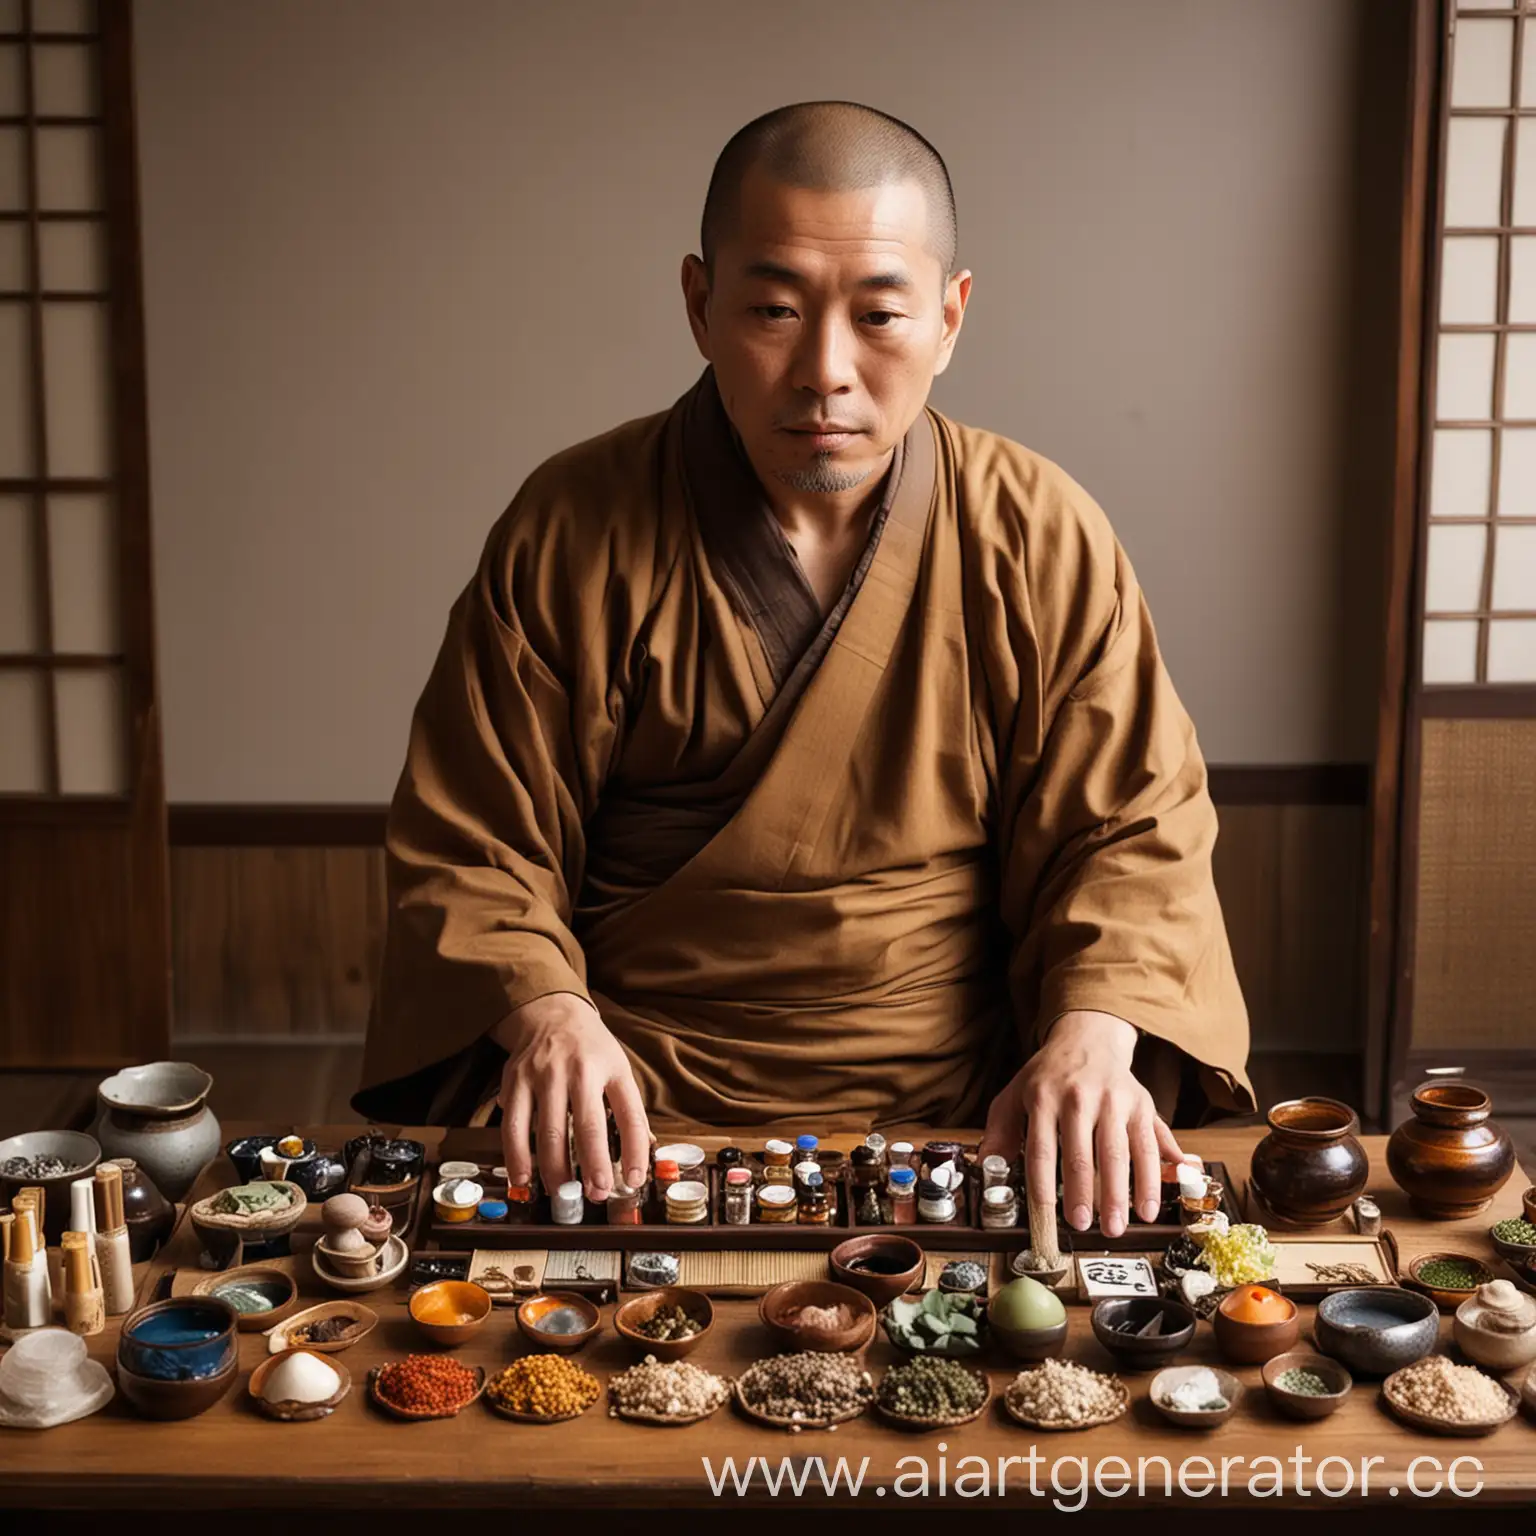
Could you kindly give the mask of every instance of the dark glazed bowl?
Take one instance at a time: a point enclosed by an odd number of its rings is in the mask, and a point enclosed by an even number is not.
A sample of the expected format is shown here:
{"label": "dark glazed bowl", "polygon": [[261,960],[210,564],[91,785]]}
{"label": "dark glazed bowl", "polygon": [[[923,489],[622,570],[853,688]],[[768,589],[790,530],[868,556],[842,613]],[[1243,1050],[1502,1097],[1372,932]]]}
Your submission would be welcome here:
{"label": "dark glazed bowl", "polygon": [[[171,1298],[149,1305],[132,1314],[122,1328],[117,1351],[118,1366],[142,1378],[174,1384],[219,1375],[238,1357],[235,1337],[240,1316],[228,1302],[213,1296]],[[174,1335],[188,1329],[194,1336],[179,1338]]]}
{"label": "dark glazed bowl", "polygon": [[1429,1295],[1394,1287],[1364,1287],[1335,1292],[1322,1298],[1317,1307],[1313,1333],[1319,1350],[1343,1363],[1357,1376],[1383,1377],[1430,1354],[1438,1342],[1440,1315],[1435,1301]]}
{"label": "dark glazed bowl", "polygon": [[[878,1309],[907,1291],[921,1278],[925,1263],[924,1250],[913,1239],[891,1234],[853,1237],[834,1248],[829,1257],[829,1265],[834,1281],[863,1293]],[[849,1262],[857,1259],[874,1260],[901,1267],[888,1274],[848,1268]]]}
{"label": "dark glazed bowl", "polygon": [[[1098,1302],[1090,1319],[1095,1337],[1122,1369],[1134,1372],[1162,1369],[1189,1345],[1195,1333],[1196,1319],[1192,1310],[1181,1302],[1158,1298],[1111,1298]],[[1155,1317],[1161,1319],[1161,1332],[1146,1337],[1120,1331],[1127,1326],[1137,1328],[1151,1322]]]}
{"label": "dark glazed bowl", "polygon": [[0,1176],[0,1192],[7,1206],[17,1191],[26,1187],[38,1187],[44,1190],[43,1213],[44,1238],[48,1246],[58,1247],[63,1231],[69,1227],[71,1215],[70,1185],[79,1179],[91,1177],[101,1159],[101,1148],[95,1138],[83,1132],[64,1130],[45,1130],[21,1134],[0,1142],[0,1165],[10,1158],[52,1156],[74,1167],[69,1173],[41,1178]]}
{"label": "dark glazed bowl", "polygon": [[989,1330],[1010,1357],[1023,1362],[1037,1363],[1060,1354],[1066,1342],[1068,1327],[1067,1319],[1049,1327],[1033,1329],[1013,1329],[1002,1326],[989,1316]]}
{"label": "dark glazed bowl", "polygon": [[117,1383],[124,1397],[142,1417],[156,1420],[167,1421],[191,1418],[204,1412],[224,1396],[239,1374],[239,1360],[233,1355],[223,1369],[210,1376],[177,1380],[167,1380],[141,1376],[131,1370],[118,1358]]}
{"label": "dark glazed bowl", "polygon": [[1329,1098],[1307,1097],[1278,1103],[1268,1112],[1269,1133],[1254,1151],[1251,1162],[1251,1182],[1267,1209],[1284,1221],[1299,1225],[1325,1224],[1345,1214],[1369,1181],[1369,1160],[1357,1137],[1360,1125],[1350,1106]]}

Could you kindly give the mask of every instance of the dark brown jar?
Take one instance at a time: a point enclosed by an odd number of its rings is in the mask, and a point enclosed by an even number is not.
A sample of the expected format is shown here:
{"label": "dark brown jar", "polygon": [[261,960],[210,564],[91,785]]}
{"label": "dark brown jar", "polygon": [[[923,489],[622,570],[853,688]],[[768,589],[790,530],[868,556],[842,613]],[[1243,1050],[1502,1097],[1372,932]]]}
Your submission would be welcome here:
{"label": "dark brown jar", "polygon": [[1420,1085],[1411,1097],[1412,1117],[1397,1127],[1386,1148],[1389,1169],[1395,1182],[1404,1190],[1417,1214],[1433,1219],[1457,1219],[1472,1216],[1488,1207],[1515,1167],[1515,1152],[1509,1135],[1491,1119],[1491,1099],[1483,1090],[1463,1081],[1431,1081]]}
{"label": "dark brown jar", "polygon": [[1278,1103],[1268,1113],[1269,1134],[1258,1144],[1251,1158],[1251,1183],[1267,1209],[1282,1220],[1300,1225],[1323,1224],[1342,1216],[1365,1187],[1369,1177],[1369,1160],[1357,1137],[1360,1122],[1352,1108],[1336,1100],[1319,1097],[1307,1097]]}

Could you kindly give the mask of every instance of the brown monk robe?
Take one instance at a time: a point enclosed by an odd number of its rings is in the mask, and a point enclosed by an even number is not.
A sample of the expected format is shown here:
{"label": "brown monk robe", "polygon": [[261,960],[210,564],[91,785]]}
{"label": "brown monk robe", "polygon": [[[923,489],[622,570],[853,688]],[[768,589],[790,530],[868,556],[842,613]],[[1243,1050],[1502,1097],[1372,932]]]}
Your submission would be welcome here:
{"label": "brown monk robe", "polygon": [[1136,1069],[1170,1119],[1179,1075],[1212,1106],[1250,1109],[1246,1018],[1210,873],[1216,822],[1193,729],[1163,667],[1141,591],[1101,511],[1063,471],[1015,443],[925,410],[896,451],[862,556],[840,600],[825,618],[739,444],[709,370],[675,406],[557,455],[533,474],[492,532],[418,706],[387,833],[391,916],[357,1108],[379,1120],[460,1119],[496,1093],[503,1052],[483,1037],[514,1008],[552,991],[587,997],[628,1053],[649,1115],[727,1125],[798,1121],[974,1123],[1041,1031],[1068,1009],[1106,1010],[1143,1031]]}

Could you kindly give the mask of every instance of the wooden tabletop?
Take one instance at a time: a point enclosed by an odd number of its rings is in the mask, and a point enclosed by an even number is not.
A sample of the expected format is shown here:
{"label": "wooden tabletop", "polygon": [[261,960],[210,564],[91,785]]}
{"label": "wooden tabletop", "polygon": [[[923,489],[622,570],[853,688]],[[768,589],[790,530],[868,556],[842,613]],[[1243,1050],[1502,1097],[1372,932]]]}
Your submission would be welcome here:
{"label": "wooden tabletop", "polygon": [[[268,1342],[259,1333],[241,1334],[241,1376],[223,1400],[199,1418],[165,1425],[138,1419],[120,1396],[94,1417],[40,1434],[0,1433],[0,1505],[19,1507],[257,1508],[487,1507],[526,1505],[696,1508],[784,1502],[796,1509],[852,1500],[846,1479],[827,1494],[815,1458],[830,1479],[839,1461],[862,1481],[858,1504],[897,1494],[883,1509],[909,1508],[925,1461],[931,1495],[938,1497],[941,1468],[948,1495],[988,1493],[963,1507],[1078,1505],[1079,1458],[1087,1458],[1089,1505],[1137,1503],[1138,1458],[1166,1458],[1174,1484],[1166,1496],[1162,1461],[1145,1466],[1146,1502],[1189,1501],[1228,1473],[1228,1498],[1265,1508],[1301,1501],[1316,1511],[1318,1458],[1330,1489],[1354,1477],[1349,1507],[1357,1507],[1367,1457],[1369,1501],[1393,1500],[1394,1513],[1422,1502],[1408,1483],[1411,1463],[1419,1489],[1442,1485],[1454,1461],[1462,1488],[1483,1485],[1475,1504],[1536,1502],[1536,1422],[1522,1415],[1484,1439],[1445,1438],[1411,1431],[1384,1411],[1376,1383],[1361,1381],[1338,1414],[1312,1426],[1279,1418],[1267,1402],[1256,1367],[1235,1368],[1247,1390],[1235,1416],[1217,1432],[1187,1432],[1168,1425],[1147,1401],[1149,1376],[1127,1376],[1132,1410],[1111,1426],[1068,1433],[1025,1432],[994,1408],[974,1424],[941,1433],[905,1434],[868,1416],[831,1432],[790,1434],[758,1428],[729,1406],[701,1425],[677,1430],[633,1425],[606,1416],[606,1398],[577,1421],[546,1427],[508,1423],[476,1403],[454,1420],[407,1424],[386,1419],[365,1400],[367,1367],[427,1346],[407,1317],[403,1287],[364,1297],[382,1318],[374,1334],[341,1356],[353,1377],[353,1392],[330,1418],[307,1424],[275,1424],[254,1411],[245,1387]],[[1526,1178],[1518,1170],[1491,1210],[1468,1222],[1428,1223],[1414,1217],[1386,1173],[1384,1137],[1365,1137],[1375,1194],[1407,1264],[1418,1253],[1456,1247],[1493,1259],[1486,1233],[1491,1222],[1518,1212]],[[733,1376],[772,1349],[751,1301],[720,1301],[714,1332],[690,1359],[707,1369]],[[457,1358],[495,1369],[524,1351],[511,1309],[499,1309]],[[1183,1133],[1185,1147],[1226,1163],[1243,1190],[1258,1128]],[[1066,1357],[1103,1371],[1114,1367],[1091,1334],[1088,1307],[1072,1305]],[[608,1327],[576,1360],[604,1380],[637,1358]],[[145,1295],[167,1267],[196,1264],[197,1240],[184,1223],[145,1278]],[[742,1474],[759,1457],[748,1495],[712,1493],[708,1472],[723,1475],[729,1459]],[[791,1475],[811,1477],[801,1498],[785,1484],[776,1501],[763,1483],[762,1466],[777,1475],[782,1463]],[[999,1396],[1017,1368],[989,1351],[979,1358]],[[1208,1324],[1179,1362],[1219,1364]],[[879,1333],[866,1358],[875,1379],[900,1357]],[[116,1322],[89,1343],[93,1357],[112,1367],[118,1330]],[[300,1263],[306,1304],[330,1297]],[[336,1144],[353,1128],[307,1128],[320,1142]],[[226,1180],[221,1158],[203,1179],[209,1189]],[[1250,1478],[1266,1493],[1283,1476],[1281,1496],[1254,1498]],[[1450,1349],[1450,1317],[1442,1317],[1442,1347]],[[1442,1490],[1434,1504],[1467,1504]]]}

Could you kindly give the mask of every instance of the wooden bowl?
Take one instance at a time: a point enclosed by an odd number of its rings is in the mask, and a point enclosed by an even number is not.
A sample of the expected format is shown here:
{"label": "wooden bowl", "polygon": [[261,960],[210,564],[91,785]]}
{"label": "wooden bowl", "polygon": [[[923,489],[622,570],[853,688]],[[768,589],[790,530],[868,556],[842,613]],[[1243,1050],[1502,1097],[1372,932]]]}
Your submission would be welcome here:
{"label": "wooden bowl", "polygon": [[[524,1337],[537,1347],[563,1353],[576,1352],[597,1335],[601,1327],[601,1314],[596,1305],[585,1296],[570,1292],[551,1291],[538,1294],[522,1302],[517,1309],[518,1326]],[[580,1332],[569,1334],[557,1334],[541,1330],[536,1326],[538,1319],[557,1307],[569,1307],[578,1312],[587,1320],[587,1326]]]}
{"label": "wooden bowl", "polygon": [[446,1347],[455,1347],[468,1341],[491,1314],[492,1296],[482,1287],[469,1281],[443,1280],[419,1287],[409,1298],[408,1311],[414,1323],[427,1338]]}
{"label": "wooden bowl", "polygon": [[264,1331],[288,1317],[297,1307],[299,1297],[296,1279],[286,1270],[267,1265],[253,1264],[241,1266],[207,1276],[193,1286],[191,1294],[199,1296],[215,1296],[222,1300],[230,1300],[224,1293],[227,1287],[245,1284],[257,1286],[264,1293],[273,1296],[273,1305],[261,1311],[242,1311],[230,1301],[237,1314],[237,1332]]}
{"label": "wooden bowl", "polygon": [[[1478,1286],[1497,1277],[1484,1260],[1476,1256],[1461,1252],[1448,1251],[1420,1255],[1411,1261],[1404,1278],[1406,1284],[1431,1297],[1442,1311],[1453,1311],[1476,1293]],[[1451,1260],[1476,1267],[1482,1276],[1467,1287],[1451,1288],[1427,1284],[1421,1277],[1422,1270],[1432,1262]]]}
{"label": "wooden bowl", "polygon": [[504,1406],[491,1397],[485,1397],[485,1402],[492,1412],[505,1419],[519,1423],[541,1425],[550,1425],[567,1422],[580,1417],[593,1405],[589,1404],[579,1409],[559,1415],[540,1415],[512,1409]]}
{"label": "wooden bowl", "polygon": [[1514,1417],[1519,1410],[1520,1394],[1505,1381],[1489,1376],[1508,1398],[1505,1412],[1498,1419],[1476,1424],[1461,1424],[1428,1415],[1406,1405],[1400,1396],[1399,1371],[1387,1377],[1382,1386],[1381,1401],[1401,1422],[1436,1434],[1458,1437],[1476,1437],[1490,1434]]}
{"label": "wooden bowl", "polygon": [[993,1399],[993,1389],[990,1379],[984,1371],[963,1366],[971,1377],[979,1382],[985,1390],[983,1400],[976,1408],[962,1414],[923,1417],[903,1414],[882,1405],[877,1391],[874,1401],[876,1412],[885,1422],[900,1428],[921,1431],[948,1429],[974,1421],[988,1409]]}
{"label": "wooden bowl", "polygon": [[[683,1359],[701,1343],[714,1324],[714,1309],[709,1297],[704,1292],[682,1287],[664,1287],[637,1295],[622,1304],[614,1313],[614,1327],[621,1337],[662,1362],[672,1362]],[[638,1325],[647,1322],[660,1310],[679,1306],[686,1315],[701,1324],[699,1331],[685,1338],[654,1341],[638,1331]]]}
{"label": "wooden bowl", "polygon": [[[268,1417],[285,1422],[308,1422],[328,1416],[349,1393],[351,1384],[350,1372],[340,1361],[327,1358],[318,1351],[299,1346],[270,1355],[252,1372],[248,1387],[249,1394],[257,1410]],[[270,1401],[263,1396],[265,1383],[279,1361],[298,1354],[312,1354],[321,1359],[338,1375],[338,1387],[331,1397],[319,1402],[283,1401]]]}
{"label": "wooden bowl", "polygon": [[[1227,1372],[1214,1367],[1176,1366],[1163,1369],[1152,1380],[1149,1396],[1154,1408],[1168,1421],[1181,1427],[1200,1429],[1215,1428],[1231,1418],[1242,1396],[1242,1386],[1238,1379]],[[1197,1370],[1210,1369],[1215,1377],[1226,1404],[1224,1408],[1207,1410],[1191,1410],[1172,1407],[1164,1400],[1166,1395]]]}
{"label": "wooden bowl", "polygon": [[[921,1279],[926,1261],[923,1249],[912,1239],[892,1234],[875,1234],[848,1239],[833,1249],[829,1257],[829,1267],[834,1281],[852,1288],[867,1296],[877,1309],[908,1290]],[[848,1268],[850,1262],[859,1258],[901,1266],[888,1274]]]}
{"label": "wooden bowl", "polygon": [[210,1376],[177,1380],[165,1380],[139,1375],[118,1360],[116,1372],[117,1385],[123,1396],[142,1417],[159,1421],[173,1421],[191,1418],[204,1412],[222,1399],[239,1374],[238,1356],[233,1356],[224,1368]]}
{"label": "wooden bowl", "polygon": [[[852,1287],[829,1281],[793,1281],[777,1285],[763,1295],[759,1304],[759,1316],[777,1345],[783,1350],[831,1353],[854,1353],[867,1346],[874,1334],[877,1316],[876,1308],[868,1296]],[[805,1306],[849,1308],[852,1320],[846,1327],[836,1328],[809,1327],[794,1321],[795,1315]]]}
{"label": "wooden bowl", "polygon": [[1016,1422],[1029,1428],[1056,1431],[1083,1429],[1095,1427],[1113,1422],[1126,1412],[1130,1403],[1130,1394],[1125,1385],[1117,1380],[1115,1384],[1117,1389],[1118,1405],[1111,1411],[1077,1421],[1048,1420],[1035,1418],[1014,1405],[1007,1390],[1000,1399],[1007,1416]]}
{"label": "wooden bowl", "polygon": [[1060,1354],[1065,1344],[1068,1332],[1068,1322],[1065,1318],[1055,1325],[1036,1329],[1011,1329],[998,1324],[989,1314],[988,1327],[991,1335],[1001,1343],[1005,1353],[1015,1360],[1036,1363]]}
{"label": "wooden bowl", "polygon": [[311,1262],[317,1276],[330,1288],[343,1293],[358,1294],[376,1290],[390,1284],[404,1271],[410,1256],[409,1249],[403,1238],[394,1234],[380,1251],[381,1267],[373,1274],[360,1278],[339,1275],[328,1264],[318,1244],[311,1250]]}
{"label": "wooden bowl", "polygon": [[808,1429],[828,1429],[859,1417],[866,1411],[875,1396],[873,1386],[868,1384],[860,1402],[823,1419],[784,1418],[769,1414],[751,1404],[747,1397],[747,1389],[756,1366],[748,1368],[733,1384],[733,1391],[737,1407],[747,1418],[769,1427],[793,1431]]}
{"label": "wooden bowl", "polygon": [[[1352,1390],[1353,1380],[1346,1366],[1326,1356],[1305,1351],[1292,1351],[1272,1358],[1264,1364],[1261,1375],[1269,1400],[1278,1411],[1287,1417],[1299,1420],[1317,1420],[1329,1416],[1341,1406]],[[1328,1393],[1313,1395],[1286,1390],[1279,1385],[1279,1378],[1292,1368],[1313,1371],[1332,1388]]]}
{"label": "wooden bowl", "polygon": [[375,1366],[368,1371],[367,1380],[369,1398],[380,1409],[393,1417],[406,1421],[420,1421],[454,1417],[483,1395],[486,1381],[485,1367],[477,1366],[472,1368],[477,1378],[477,1385],[471,1396],[458,1406],[448,1411],[430,1411],[412,1410],[396,1404],[380,1394],[378,1387],[378,1379],[383,1367]]}
{"label": "wooden bowl", "polygon": [[[301,1347],[317,1353],[332,1354],[341,1353],[368,1335],[378,1324],[378,1315],[364,1304],[348,1301],[339,1301],[319,1304],[290,1315],[280,1323],[265,1330],[270,1352],[275,1354],[289,1348]],[[293,1341],[293,1336],[299,1329],[332,1317],[345,1317],[355,1322],[354,1331],[346,1337],[328,1342]]]}
{"label": "wooden bowl", "polygon": [[[1165,1366],[1188,1346],[1195,1333],[1196,1319],[1192,1310],[1182,1302],[1156,1297],[1108,1298],[1096,1304],[1091,1315],[1091,1325],[1096,1339],[1122,1369],[1137,1371],[1155,1370]],[[1160,1324],[1162,1332],[1147,1336],[1122,1331],[1126,1326],[1135,1327],[1150,1324],[1155,1320]]]}
{"label": "wooden bowl", "polygon": [[1295,1301],[1283,1296],[1288,1308],[1287,1316],[1274,1322],[1258,1323],[1243,1321],[1231,1316],[1225,1307],[1235,1292],[1229,1292],[1218,1305],[1212,1317],[1213,1329],[1218,1349],[1224,1359],[1233,1364],[1261,1364],[1276,1356],[1294,1350],[1300,1337],[1300,1316]]}

